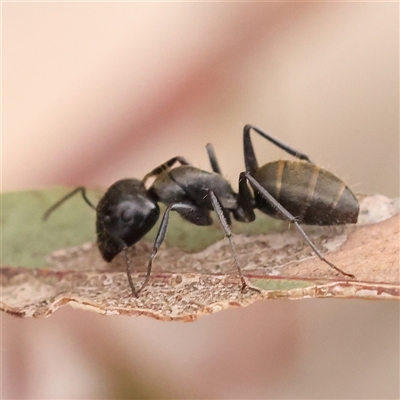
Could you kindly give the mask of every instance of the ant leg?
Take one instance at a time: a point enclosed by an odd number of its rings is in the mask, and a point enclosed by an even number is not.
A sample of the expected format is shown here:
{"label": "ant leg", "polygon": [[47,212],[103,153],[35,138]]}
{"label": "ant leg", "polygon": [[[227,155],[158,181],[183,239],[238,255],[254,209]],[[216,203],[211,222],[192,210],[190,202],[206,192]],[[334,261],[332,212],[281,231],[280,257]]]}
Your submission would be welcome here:
{"label": "ant leg", "polygon": [[[249,222],[254,221],[255,217],[252,205],[253,201],[249,190],[246,183],[245,184],[247,191],[242,190],[243,193],[238,195],[238,206],[236,209],[230,210],[233,214],[235,219],[241,222]],[[214,149],[211,143],[208,143],[206,146],[207,151],[212,168],[215,173],[222,174]],[[230,213],[226,209],[222,209],[226,220],[229,226],[231,223]],[[241,184],[239,180],[239,188]],[[245,204],[245,206],[242,205]]]}
{"label": "ant leg", "polygon": [[[307,162],[313,163],[308,156],[290,147],[274,138],[268,134],[255,127],[251,125],[247,124],[244,128],[244,141],[248,141],[252,149],[249,133],[251,129],[252,129],[260,135],[291,155],[299,159],[309,161]],[[250,169],[246,171],[253,173]],[[249,156],[251,159],[251,154],[249,151]],[[245,154],[246,152],[246,143],[245,145]],[[247,164],[245,168],[247,169]],[[254,157],[254,150],[253,155]]]}
{"label": "ant leg", "polygon": [[87,197],[86,194],[86,188],[82,186],[75,189],[71,192],[66,195],[59,200],[53,205],[43,214],[42,219],[44,221],[46,221],[51,214],[55,210],[60,206],[67,200],[77,193],[80,192],[85,202],[92,208],[96,210],[96,208],[90,201]]}
{"label": "ant leg", "polygon": [[219,174],[222,175],[221,170],[219,166],[215,152],[213,147],[211,143],[206,144],[206,148],[210,162],[212,169],[214,172]]}
{"label": "ant leg", "polygon": [[131,289],[132,293],[134,297],[138,298],[138,293],[135,288],[133,282],[131,274],[131,266],[130,259],[128,251],[128,247],[124,240],[117,236],[110,227],[110,218],[109,216],[105,216],[104,218],[103,216],[103,224],[106,231],[119,246],[124,253],[126,264],[126,272],[128,279],[129,285]]}
{"label": "ant leg", "polygon": [[260,195],[281,213],[283,217],[296,226],[296,228],[319,258],[332,268],[342,274],[351,278],[355,279],[354,275],[347,273],[337,267],[326,259],[315,246],[311,240],[299,224],[294,216],[283,207],[263,186],[261,186],[248,172],[244,173],[244,172],[239,175],[242,177],[244,176],[250,183],[254,189],[258,191]]}
{"label": "ant leg", "polygon": [[247,124],[244,128],[243,135],[244,157],[245,161],[245,165],[246,171],[251,173],[253,175],[259,167],[251,140],[250,134],[250,130],[252,126]]}
{"label": "ant leg", "polygon": [[189,202],[179,203],[174,205],[174,210],[177,211],[182,218],[196,225],[201,226],[209,226],[213,224],[213,220],[208,209],[198,207],[194,204]]}
{"label": "ant leg", "polygon": [[126,272],[128,279],[129,285],[132,291],[133,296],[137,298],[138,298],[139,291],[136,291],[136,290],[133,283],[131,273],[131,268],[130,259],[128,251],[128,247],[125,243],[125,245],[123,248],[124,253],[126,262]]}
{"label": "ant leg", "polygon": [[[138,295],[147,285],[149,281],[152,267],[153,260],[157,253],[161,245],[165,238],[167,228],[169,220],[169,214],[171,210],[177,211],[181,214],[185,212],[189,213],[193,211],[193,206],[182,203],[178,203],[171,206],[168,206],[165,211],[154,243],[153,248],[148,264],[146,277],[144,282],[137,292]],[[210,217],[210,223],[206,224],[208,225],[212,224],[212,220]]]}
{"label": "ant leg", "polygon": [[212,190],[209,190],[210,197],[211,199],[212,205],[218,217],[218,219],[227,239],[228,239],[231,249],[232,253],[242,284],[242,291],[247,287],[251,289],[259,292],[259,289],[254,288],[248,285],[246,281],[242,272],[240,264],[232,238],[232,233],[230,229],[227,221],[225,218],[223,208],[220,202],[215,194]]}
{"label": "ant leg", "polygon": [[149,178],[158,176],[164,171],[166,171],[170,169],[174,164],[178,162],[182,165],[190,165],[190,163],[183,157],[177,156],[170,159],[159,166],[155,168],[150,172],[146,174],[142,181],[143,185]]}
{"label": "ant leg", "polygon": [[168,224],[169,218],[169,214],[172,206],[166,207],[157,235],[153,246],[153,250],[150,257],[148,264],[146,276],[145,280],[142,285],[137,291],[138,295],[147,285],[149,281],[152,267],[152,262],[158,251],[161,245],[164,240]]}
{"label": "ant leg", "polygon": [[245,177],[243,173],[239,177],[238,207],[243,210],[245,219],[241,222],[251,222],[255,220],[255,215],[254,210],[255,206],[255,202],[252,196]]}

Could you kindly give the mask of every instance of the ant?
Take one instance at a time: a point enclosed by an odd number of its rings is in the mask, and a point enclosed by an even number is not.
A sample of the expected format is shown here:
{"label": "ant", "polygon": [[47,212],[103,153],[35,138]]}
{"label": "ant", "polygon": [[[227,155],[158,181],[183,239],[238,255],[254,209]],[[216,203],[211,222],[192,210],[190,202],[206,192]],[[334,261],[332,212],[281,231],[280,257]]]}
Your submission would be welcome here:
{"label": "ant", "polygon": [[[96,211],[96,222],[97,244],[104,261],[110,262],[119,252],[124,251],[128,281],[133,294],[136,298],[149,282],[153,260],[165,237],[168,224],[170,211],[177,211],[182,218],[196,225],[203,226],[213,225],[213,220],[209,211],[215,211],[225,235],[228,239],[236,266],[241,280],[243,290],[248,286],[243,275],[233,242],[230,228],[231,220],[230,213],[237,221],[247,222],[247,217],[238,205],[237,196],[227,180],[222,177],[214,151],[211,145],[206,146],[213,172],[204,171],[192,166],[182,157],[174,157],[151,171],[141,181],[136,179],[123,179],[112,184],[95,207],[86,196],[86,188],[81,186],[64,196],[46,211],[43,216],[43,220],[47,219],[53,211],[75,194],[80,192],[85,202]],[[159,219],[160,213],[158,202],[162,202],[167,206],[154,242],[153,250],[149,259],[145,281],[140,288],[136,290],[131,277],[131,267],[128,248],[140,240],[144,235],[150,231]],[[156,178],[148,190],[145,184],[149,178]],[[172,169],[175,163],[181,164]]]}
{"label": "ant", "polygon": [[[299,224],[300,223],[311,225],[337,225],[357,222],[359,211],[359,203],[355,196],[342,180],[330,172],[319,167],[312,162],[308,156],[282,143],[254,126],[246,124],[243,133],[244,155],[246,172],[241,173],[239,179],[238,205],[245,215],[247,221],[254,221],[255,217],[254,210],[256,208],[273,218],[286,220],[293,224],[319,258],[340,273],[351,278],[355,279],[354,275],[347,273],[340,269],[323,257]],[[250,136],[251,129],[263,137],[299,160],[295,161],[282,160],[270,162],[259,168]],[[254,198],[251,194],[247,181],[253,189]]]}
{"label": "ant", "polygon": [[[128,281],[133,294],[136,298],[149,282],[153,259],[156,255],[165,237],[171,210],[179,213],[182,218],[196,225],[203,226],[211,225],[213,221],[209,211],[215,211],[225,235],[228,239],[236,266],[242,283],[242,290],[248,286],[244,278],[232,239],[230,213],[239,222],[250,222],[255,220],[255,208],[274,218],[286,220],[293,224],[320,259],[340,273],[351,278],[355,278],[353,274],[346,273],[325,259],[299,224],[320,225],[337,225],[357,222],[359,207],[358,201],[344,182],[330,172],[315,165],[306,155],[291,148],[252,125],[246,125],[243,132],[244,154],[246,171],[240,174],[238,195],[234,192],[228,181],[223,178],[213,147],[208,143],[206,147],[213,172],[204,171],[192,166],[182,157],[174,157],[151,171],[141,181],[137,179],[126,179],[120,180],[111,185],[95,207],[87,197],[85,187],[78,187],[57,202],[45,212],[42,219],[46,220],[54,210],[79,191],[87,204],[95,210],[97,215],[96,222],[97,244],[100,252],[105,261],[110,262],[118,254],[124,250]],[[140,240],[158,221],[160,214],[158,202],[164,203],[166,207],[153,247],[148,264],[146,277],[141,287],[136,291],[131,276],[131,268],[128,248]],[[251,129],[299,160],[300,161],[274,161],[259,167],[255,155],[250,136]],[[148,190],[145,184],[149,178],[156,178]],[[253,188],[253,196],[247,183]],[[172,169],[175,163],[181,164]]]}

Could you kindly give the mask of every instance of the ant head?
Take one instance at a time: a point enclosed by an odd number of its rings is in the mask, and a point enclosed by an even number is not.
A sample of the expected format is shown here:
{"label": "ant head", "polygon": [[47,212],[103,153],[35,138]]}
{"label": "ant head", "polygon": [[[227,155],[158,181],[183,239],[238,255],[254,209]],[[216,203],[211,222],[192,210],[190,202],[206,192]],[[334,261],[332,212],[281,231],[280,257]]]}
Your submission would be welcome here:
{"label": "ant head", "polygon": [[110,203],[108,209],[104,213],[98,214],[98,218],[102,221],[104,227],[108,233],[116,238],[122,239],[127,246],[132,245],[148,232],[154,225],[158,219],[159,211],[158,205],[154,202],[140,195],[138,195],[126,200],[121,200],[114,204]]}
{"label": "ant head", "polygon": [[126,179],[114,183],[108,190],[100,201],[97,207],[97,219],[96,223],[97,231],[97,240],[100,251],[103,257],[106,261],[110,261],[123,249],[132,245],[138,241],[154,226],[158,219],[159,215],[159,208],[157,204],[147,193],[141,181],[133,179]]}

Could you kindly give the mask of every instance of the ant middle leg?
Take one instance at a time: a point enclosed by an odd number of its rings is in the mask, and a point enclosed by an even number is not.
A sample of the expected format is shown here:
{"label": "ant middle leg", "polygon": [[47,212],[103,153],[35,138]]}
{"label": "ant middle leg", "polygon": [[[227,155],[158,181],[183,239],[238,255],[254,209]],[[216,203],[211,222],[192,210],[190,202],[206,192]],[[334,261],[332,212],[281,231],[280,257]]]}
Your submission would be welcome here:
{"label": "ant middle leg", "polygon": [[216,213],[221,226],[224,232],[225,236],[228,240],[230,245],[235,264],[237,268],[242,285],[242,291],[248,288],[255,291],[260,292],[260,290],[249,285],[246,281],[242,271],[239,259],[237,255],[235,246],[232,239],[232,233],[229,227],[228,222],[225,217],[228,212],[224,210],[219,200],[213,191],[209,189],[209,193],[214,210]]}

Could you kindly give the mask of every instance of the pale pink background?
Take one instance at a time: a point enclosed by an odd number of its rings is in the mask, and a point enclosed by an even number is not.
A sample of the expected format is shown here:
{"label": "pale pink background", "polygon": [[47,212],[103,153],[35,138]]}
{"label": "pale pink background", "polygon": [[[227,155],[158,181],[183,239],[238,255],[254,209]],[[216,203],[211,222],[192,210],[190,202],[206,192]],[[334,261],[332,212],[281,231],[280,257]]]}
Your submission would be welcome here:
{"label": "pale pink background", "polygon": [[[209,168],[204,145],[213,142],[226,177],[235,184],[243,166],[241,132],[245,123],[255,123],[345,179],[354,191],[399,196],[399,4],[393,3],[50,3],[2,3],[2,191],[61,185],[107,185],[125,176],[140,177],[172,156],[183,155],[200,168]],[[233,398],[394,398],[399,396],[399,308],[397,303],[315,300],[294,302],[281,301],[260,303],[244,309],[226,311],[188,325],[162,323],[143,318],[105,318],[65,307],[47,320],[19,320],[2,314],[2,397],[7,398],[107,398],[116,396],[115,389],[137,380],[164,393],[166,397]],[[285,156],[283,152],[255,137],[256,151],[261,163]]]}

